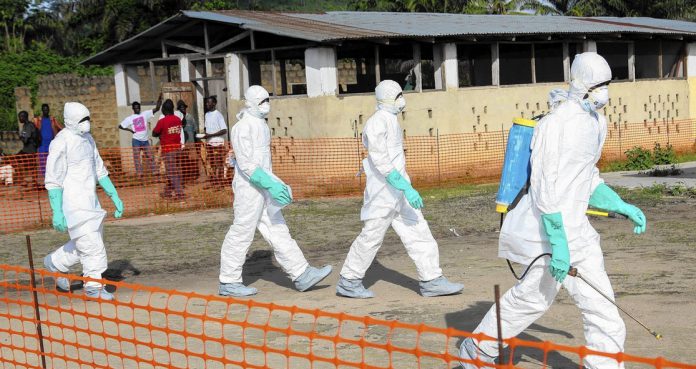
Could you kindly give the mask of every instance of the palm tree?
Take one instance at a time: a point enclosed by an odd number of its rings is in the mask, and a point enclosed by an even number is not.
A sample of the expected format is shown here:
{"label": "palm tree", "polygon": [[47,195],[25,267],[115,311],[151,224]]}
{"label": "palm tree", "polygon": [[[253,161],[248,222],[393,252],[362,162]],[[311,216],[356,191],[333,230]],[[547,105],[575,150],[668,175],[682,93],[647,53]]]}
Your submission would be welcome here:
{"label": "palm tree", "polygon": [[531,10],[535,7],[540,7],[543,5],[540,0],[470,0],[464,8],[464,13],[475,14],[530,14],[524,11],[526,10]]}
{"label": "palm tree", "polygon": [[546,3],[536,2],[533,4],[528,4],[525,10],[530,10],[539,15],[565,15],[580,16],[584,15],[583,13],[585,0],[547,0]]}

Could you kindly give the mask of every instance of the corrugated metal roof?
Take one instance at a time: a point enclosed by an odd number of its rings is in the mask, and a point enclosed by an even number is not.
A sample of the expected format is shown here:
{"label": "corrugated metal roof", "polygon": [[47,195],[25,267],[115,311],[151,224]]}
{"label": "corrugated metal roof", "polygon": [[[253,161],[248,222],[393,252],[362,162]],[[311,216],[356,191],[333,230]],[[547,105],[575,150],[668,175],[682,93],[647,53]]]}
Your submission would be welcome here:
{"label": "corrugated metal roof", "polygon": [[243,21],[233,21],[232,23],[239,24],[242,28],[312,41],[318,41],[337,40],[351,38],[375,38],[399,35],[388,31],[372,30],[353,26],[349,23],[340,24],[320,19],[315,19],[300,17],[308,14],[283,13],[251,11],[228,10],[228,11],[205,12],[183,11],[184,15],[193,18],[211,20],[210,16],[222,15],[231,19]]}
{"label": "corrugated metal roof", "polygon": [[657,34],[691,34],[696,37],[696,23],[648,18],[631,18],[597,17],[591,18],[552,16],[500,15],[482,15],[427,13],[353,12],[345,11],[318,13],[287,13],[228,10],[227,11],[205,12],[184,11],[184,14],[192,18],[213,20],[207,17],[222,14],[237,20],[247,20],[237,23],[243,28],[251,29],[315,41],[334,41],[351,39],[393,37],[428,37],[468,35],[492,35],[571,34],[632,33]]}
{"label": "corrugated metal roof", "polygon": [[214,11],[191,11],[187,10],[123,42],[109,48],[87,59],[83,63],[109,64],[123,59],[121,53],[132,51],[191,20],[203,20],[276,35],[315,42],[336,42],[344,40],[373,39],[409,37],[441,37],[472,36],[487,37],[525,35],[573,35],[632,34],[681,36],[687,39],[696,40],[696,23],[690,22],[648,18],[582,17],[507,15],[481,15],[426,13],[357,12],[345,11],[318,13],[265,12],[236,10]]}

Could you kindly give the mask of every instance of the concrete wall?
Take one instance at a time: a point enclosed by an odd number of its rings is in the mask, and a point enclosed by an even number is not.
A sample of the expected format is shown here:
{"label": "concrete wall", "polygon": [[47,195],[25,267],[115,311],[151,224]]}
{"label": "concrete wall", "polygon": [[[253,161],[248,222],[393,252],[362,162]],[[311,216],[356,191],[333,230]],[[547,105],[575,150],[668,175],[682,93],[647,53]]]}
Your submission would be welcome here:
{"label": "concrete wall", "polygon": [[[464,88],[446,91],[433,91],[421,93],[406,93],[407,107],[401,118],[402,126],[407,135],[423,136],[439,134],[499,131],[510,127],[511,119],[515,117],[530,117],[548,111],[547,96],[550,89],[565,87],[565,84],[537,84],[520,86]],[[319,137],[352,137],[361,131],[363,125],[375,110],[375,100],[373,94],[313,97],[281,97],[272,99],[272,109],[268,122],[274,136],[302,138]],[[610,124],[610,129],[619,129],[613,123],[661,122],[665,119],[672,120],[696,118],[696,108],[690,108],[689,87],[696,84],[683,80],[652,80],[612,83],[610,87],[611,102],[604,110]],[[229,121],[234,124],[234,116],[243,103],[239,101],[229,99]]]}
{"label": "concrete wall", "polygon": [[9,131],[0,131],[0,149],[7,155],[15,154],[21,150],[23,146],[23,144],[19,136],[19,132]]}
{"label": "concrete wall", "polygon": [[39,110],[42,103],[50,104],[51,115],[55,116],[62,124],[63,120],[63,105],[69,101],[77,101],[82,103],[90,109],[92,134],[100,147],[115,147],[119,145],[117,123],[117,115],[115,91],[113,78],[108,76],[96,77],[82,77],[70,74],[58,74],[40,77],[38,83],[38,90],[36,98],[36,106],[31,107],[31,96],[28,88],[22,87],[15,90],[17,109],[22,109],[30,112]]}

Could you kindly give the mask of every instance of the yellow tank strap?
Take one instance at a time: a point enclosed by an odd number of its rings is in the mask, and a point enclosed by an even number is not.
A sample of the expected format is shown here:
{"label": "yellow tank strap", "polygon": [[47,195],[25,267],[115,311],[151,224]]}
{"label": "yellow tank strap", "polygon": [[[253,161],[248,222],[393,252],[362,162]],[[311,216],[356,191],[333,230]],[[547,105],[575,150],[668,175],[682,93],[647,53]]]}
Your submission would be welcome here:
{"label": "yellow tank strap", "polygon": [[521,118],[515,118],[511,121],[515,124],[516,124],[529,127],[535,127],[537,123],[537,121],[529,119]]}
{"label": "yellow tank strap", "polygon": [[496,204],[496,212],[503,214],[507,213],[508,207],[508,205],[500,204]]}

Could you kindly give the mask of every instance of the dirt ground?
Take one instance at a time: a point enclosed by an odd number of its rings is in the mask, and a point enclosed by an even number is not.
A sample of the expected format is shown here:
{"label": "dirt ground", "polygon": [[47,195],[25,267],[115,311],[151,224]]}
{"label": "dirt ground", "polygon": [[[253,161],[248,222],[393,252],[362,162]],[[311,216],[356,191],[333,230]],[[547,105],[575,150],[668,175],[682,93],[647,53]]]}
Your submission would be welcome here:
{"label": "dirt ground", "polygon": [[[361,198],[300,201],[290,206],[283,212],[291,230],[312,265],[334,265],[334,273],[316,288],[299,294],[274,261],[269,247],[258,234],[250,251],[244,273],[244,282],[260,289],[255,300],[370,316],[472,331],[492,304],[494,284],[500,284],[503,292],[515,282],[504,261],[496,257],[499,216],[494,211],[495,185],[481,185],[442,190],[424,191],[425,215],[440,246],[441,265],[447,278],[466,284],[464,294],[438,298],[424,298],[419,295],[415,269],[396,235],[391,230],[365,279],[365,285],[375,292],[376,298],[369,300],[353,300],[336,296],[334,287],[348,248],[361,229],[359,217]],[[643,209],[648,219],[648,232],[640,236],[633,235],[631,224],[627,220],[596,218],[591,221],[601,235],[606,265],[619,303],[653,329],[663,334],[664,338],[658,341],[626,316],[627,333],[626,352],[649,357],[662,356],[675,361],[696,363],[693,344],[696,340],[696,215],[693,211],[696,199],[647,195],[641,190],[623,194]],[[127,282],[208,294],[216,294],[220,245],[232,220],[231,209],[125,219],[105,224],[105,240],[111,268],[123,271]],[[584,344],[580,312],[566,293],[561,291],[556,302],[547,313],[519,337],[531,341],[549,340],[556,343],[576,346]],[[23,234],[1,235],[0,263],[13,265],[28,265]],[[31,232],[36,260],[39,264],[42,257],[67,239],[67,235],[48,230]],[[532,367],[542,359],[538,354],[522,351],[516,353],[515,362],[526,367]],[[549,359],[553,367],[577,367],[577,358],[556,353]]]}

